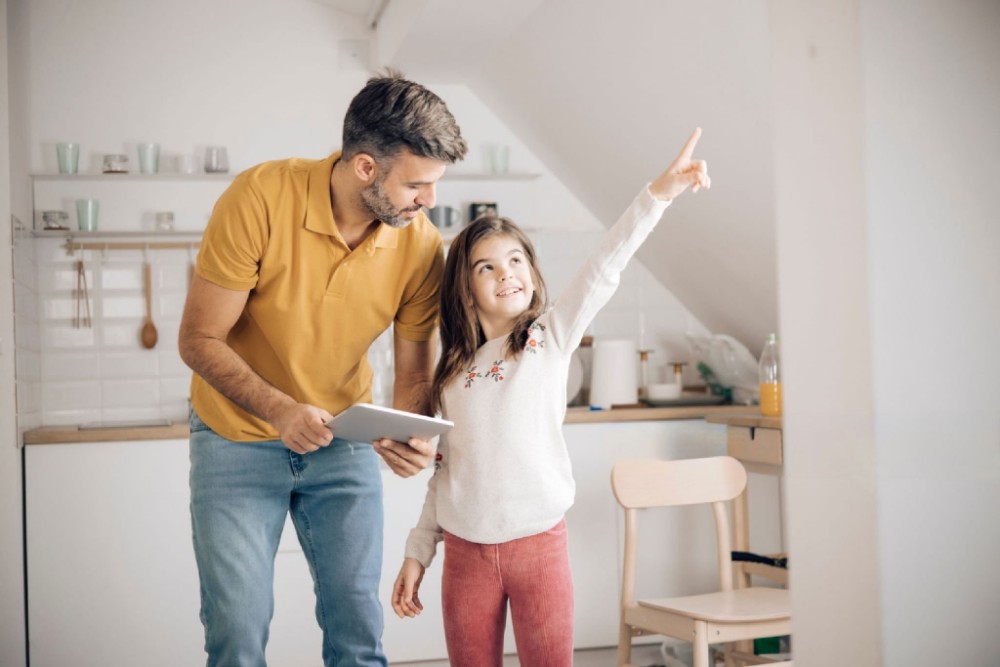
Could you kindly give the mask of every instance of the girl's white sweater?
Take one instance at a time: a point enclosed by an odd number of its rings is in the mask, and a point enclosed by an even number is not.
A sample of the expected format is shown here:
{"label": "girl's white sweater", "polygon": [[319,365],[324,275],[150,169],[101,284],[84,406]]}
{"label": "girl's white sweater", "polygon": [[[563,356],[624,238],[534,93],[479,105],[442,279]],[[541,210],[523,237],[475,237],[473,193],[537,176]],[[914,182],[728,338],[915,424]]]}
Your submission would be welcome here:
{"label": "girl's white sweater", "polygon": [[456,425],[440,439],[436,464],[419,521],[407,539],[405,554],[429,566],[444,530],[470,542],[495,544],[541,533],[557,524],[574,501],[575,485],[562,429],[567,403],[566,388],[570,360],[590,322],[616,291],[623,268],[660,219],[670,202],[654,199],[646,185],[613,227],[561,296],[531,327],[528,344],[516,360],[504,354],[507,335],[482,344],[469,368],[446,386],[442,395],[443,415]]}

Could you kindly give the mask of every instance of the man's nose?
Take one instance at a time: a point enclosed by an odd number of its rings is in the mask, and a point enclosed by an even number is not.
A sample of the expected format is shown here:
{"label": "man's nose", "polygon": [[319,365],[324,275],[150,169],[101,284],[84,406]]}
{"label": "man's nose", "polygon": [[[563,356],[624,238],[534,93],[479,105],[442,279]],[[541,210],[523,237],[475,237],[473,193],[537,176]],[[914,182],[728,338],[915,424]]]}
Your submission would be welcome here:
{"label": "man's nose", "polygon": [[436,190],[435,185],[431,184],[420,190],[416,199],[415,203],[425,208],[429,209],[434,207],[436,202]]}

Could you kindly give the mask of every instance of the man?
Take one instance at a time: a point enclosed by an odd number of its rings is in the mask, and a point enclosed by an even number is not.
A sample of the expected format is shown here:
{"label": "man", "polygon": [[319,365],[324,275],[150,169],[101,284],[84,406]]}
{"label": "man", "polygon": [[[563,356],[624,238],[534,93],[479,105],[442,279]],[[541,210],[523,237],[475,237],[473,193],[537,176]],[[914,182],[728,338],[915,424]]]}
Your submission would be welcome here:
{"label": "man", "polygon": [[[427,414],[443,258],[442,239],[419,209],[435,204],[435,188],[447,165],[462,159],[468,147],[442,99],[393,72],[370,79],[350,104],[344,123],[342,151],[320,161],[295,159],[265,163],[240,174],[220,198],[205,231],[179,334],[180,355],[194,371],[191,393],[191,512],[209,665],[262,665],[273,606],[273,561],[286,514],[290,513],[314,578],[325,666],[386,665],[381,646],[382,610],[377,598],[382,556],[382,496],[378,457],[371,444],[341,441],[324,424],[333,415],[356,402],[371,400],[371,369],[366,361],[369,344],[392,323],[394,330],[394,407]],[[394,473],[407,477],[426,467],[434,454],[423,445],[380,441],[379,452]]]}

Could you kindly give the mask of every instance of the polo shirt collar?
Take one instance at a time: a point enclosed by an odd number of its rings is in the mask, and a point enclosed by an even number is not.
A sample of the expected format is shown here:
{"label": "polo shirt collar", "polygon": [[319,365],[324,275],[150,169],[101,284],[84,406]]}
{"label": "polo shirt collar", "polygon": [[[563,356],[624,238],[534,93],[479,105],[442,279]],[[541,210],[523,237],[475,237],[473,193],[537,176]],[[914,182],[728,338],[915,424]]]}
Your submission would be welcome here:
{"label": "polo shirt collar", "polygon": [[[340,158],[341,152],[337,151],[324,160],[318,161],[310,169],[308,180],[308,200],[305,223],[305,228],[310,231],[334,237],[343,243],[343,238],[338,230],[333,216],[330,192],[330,186],[333,166]],[[363,246],[367,245],[371,248],[397,248],[399,230],[381,222]]]}

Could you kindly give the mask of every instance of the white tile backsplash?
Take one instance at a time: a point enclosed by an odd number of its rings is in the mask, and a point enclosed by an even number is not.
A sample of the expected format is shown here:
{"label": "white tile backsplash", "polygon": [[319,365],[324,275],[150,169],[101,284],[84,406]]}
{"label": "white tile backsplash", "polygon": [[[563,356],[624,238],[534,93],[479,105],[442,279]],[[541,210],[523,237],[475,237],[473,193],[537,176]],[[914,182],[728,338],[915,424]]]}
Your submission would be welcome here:
{"label": "white tile backsplash", "polygon": [[42,325],[42,337],[43,351],[55,349],[70,349],[95,348],[97,339],[94,328],[74,328],[64,319],[47,321],[43,320]]}
{"label": "white tile backsplash", "polygon": [[[188,265],[193,255],[184,250],[147,251],[152,276],[152,315],[158,331],[158,342],[151,351],[141,347],[140,332],[145,315],[142,272],[144,251],[138,250],[85,251],[74,256],[67,255],[61,239],[35,239],[32,272],[37,274],[37,295],[24,284],[19,287],[24,305],[19,331],[42,342],[35,356],[34,386],[28,368],[19,373],[19,402],[30,407],[33,390],[42,424],[61,425],[98,421],[164,418],[180,421],[186,418],[191,372],[180,359],[177,350],[177,332],[187,289]],[[77,255],[84,257],[93,328],[74,328]],[[30,340],[19,346],[19,359],[30,360]]]}
{"label": "white tile backsplash", "polygon": [[145,315],[145,305],[144,298],[140,292],[134,295],[122,295],[115,293],[114,297],[106,293],[102,301],[102,314],[105,319],[120,318],[131,318],[140,320],[140,324]]}
{"label": "white tile backsplash", "polygon": [[[37,274],[37,295],[22,282],[18,287],[24,312],[19,312],[19,353],[37,346],[38,382],[22,381],[19,373],[19,403],[41,411],[42,423],[56,425],[91,421],[160,418],[182,421],[186,418],[191,372],[178,356],[177,337],[188,285],[188,268],[195,255],[184,250],[147,251],[152,277],[152,315],[159,337],[154,349],[146,350],[139,341],[145,313],[142,272],[142,250],[81,252],[87,273],[93,329],[74,328],[76,274],[73,257],[67,255],[60,239],[35,239],[34,270]],[[671,294],[649,277],[648,271],[635,261],[625,270],[617,293],[597,317],[588,332],[599,338],[638,338],[640,309],[646,312],[646,346],[654,350],[650,365],[656,378],[663,377],[666,362],[689,358],[684,335],[685,329],[705,330]],[[604,229],[572,231],[541,229],[532,233],[551,300],[557,298],[604,234]],[[697,372],[689,365],[685,370],[685,383],[698,383]]]}
{"label": "white tile backsplash", "polygon": [[100,358],[92,352],[77,352],[51,351],[41,356],[41,379],[47,382],[52,381],[95,380],[100,378],[101,374]]}
{"label": "white tile backsplash", "polygon": [[120,268],[104,267],[102,271],[101,280],[101,286],[103,290],[131,290],[139,293],[143,289],[142,276],[137,267]]}
{"label": "white tile backsplash", "polygon": [[158,352],[160,372],[162,377],[190,377],[191,371],[181,359],[176,345],[168,346],[167,344],[158,342],[157,348]]}
{"label": "white tile backsplash", "polygon": [[176,319],[178,323],[182,315],[186,298],[186,293],[175,293],[171,294],[162,294],[158,299],[154,297],[153,304],[153,317]]}
{"label": "white tile backsplash", "polygon": [[107,349],[101,353],[99,366],[101,379],[144,379],[157,378],[160,373],[160,355],[147,353],[139,354],[128,351],[122,351]]}
{"label": "white tile backsplash", "polygon": [[101,380],[102,402],[104,406],[114,406],[118,408],[147,408],[151,406],[158,406],[160,402],[160,382],[155,376],[148,379],[124,379],[106,378]]}
{"label": "white tile backsplash", "polygon": [[43,398],[43,410],[47,412],[62,410],[79,410],[100,409],[102,401],[100,380],[62,380],[64,381],[50,382],[46,383]]}
{"label": "white tile backsplash", "polygon": [[140,346],[140,333],[142,322],[138,318],[127,321],[106,321],[102,323],[103,339],[104,349],[113,348],[135,349],[136,354],[144,354],[148,352]]}

